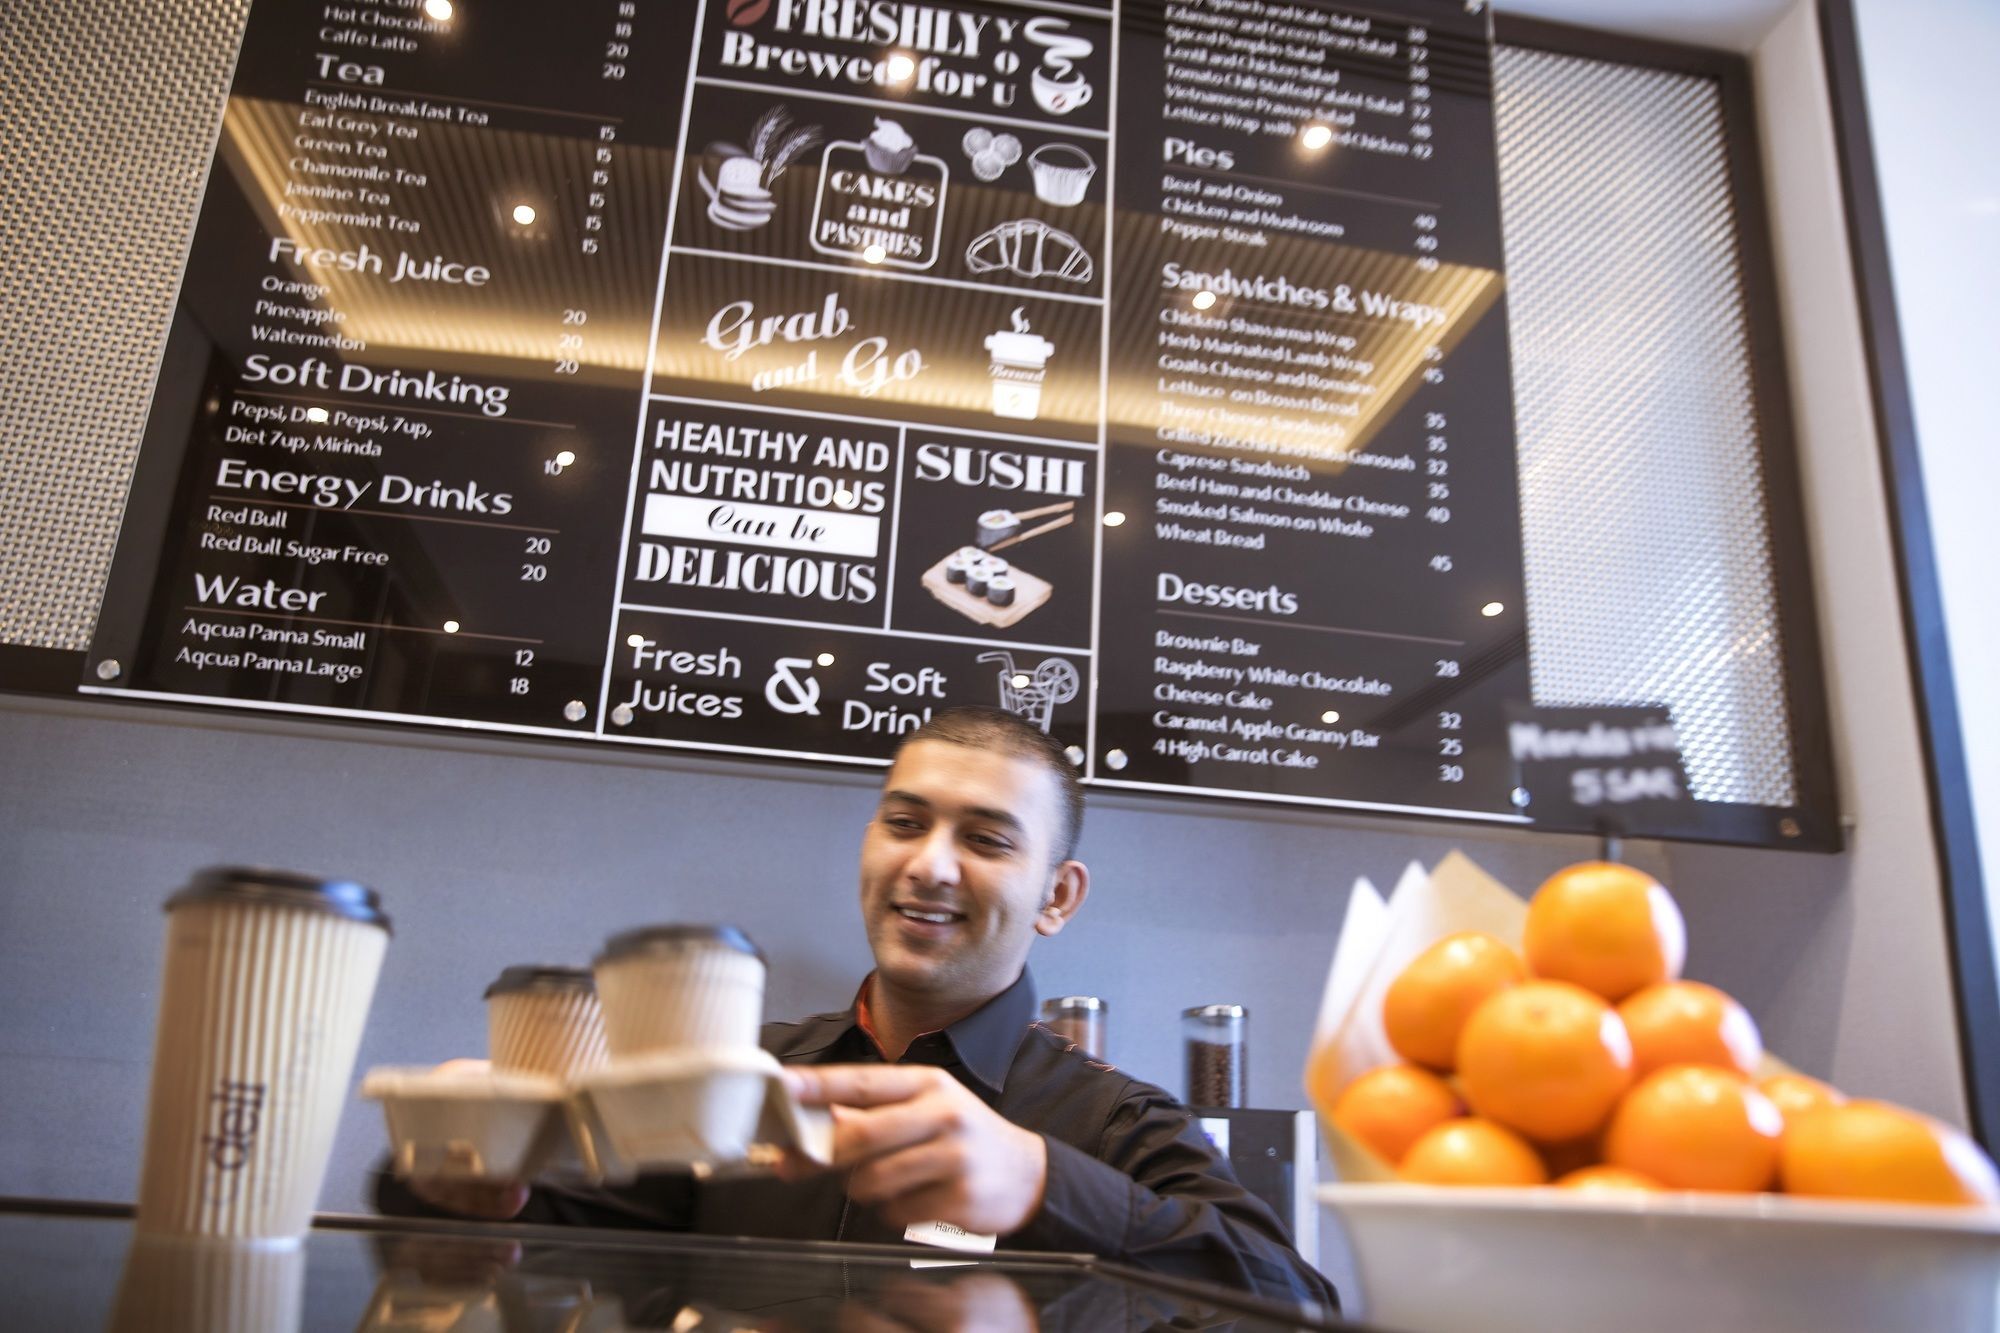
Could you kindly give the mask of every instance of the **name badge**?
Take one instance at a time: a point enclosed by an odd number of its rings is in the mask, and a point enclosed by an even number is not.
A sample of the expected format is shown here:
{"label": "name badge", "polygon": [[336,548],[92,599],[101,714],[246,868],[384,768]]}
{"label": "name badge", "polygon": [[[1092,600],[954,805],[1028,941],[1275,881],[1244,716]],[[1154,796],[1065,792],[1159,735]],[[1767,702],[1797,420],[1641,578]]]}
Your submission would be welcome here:
{"label": "name badge", "polygon": [[996,1249],[997,1235],[974,1233],[942,1221],[915,1223],[906,1229],[904,1239],[911,1242],[972,1253],[990,1253]]}

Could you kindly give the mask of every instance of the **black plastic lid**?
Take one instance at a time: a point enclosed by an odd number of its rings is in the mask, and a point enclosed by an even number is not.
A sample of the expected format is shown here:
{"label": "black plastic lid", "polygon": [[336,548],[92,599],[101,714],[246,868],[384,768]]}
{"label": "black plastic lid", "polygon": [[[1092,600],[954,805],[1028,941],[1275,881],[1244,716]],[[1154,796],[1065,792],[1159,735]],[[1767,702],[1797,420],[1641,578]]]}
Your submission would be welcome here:
{"label": "black plastic lid", "polygon": [[489,999],[498,994],[518,993],[537,989],[593,991],[595,983],[591,972],[585,968],[536,965],[517,965],[504,968],[500,975],[484,990],[482,998]]}
{"label": "black plastic lid", "polygon": [[743,931],[730,925],[657,925],[629,930],[610,937],[601,952],[594,961],[596,965],[637,954],[692,947],[725,947],[748,954],[767,964],[765,956]]}
{"label": "black plastic lid", "polygon": [[252,903],[326,912],[391,930],[377,891],[353,881],[324,879],[298,872],[266,867],[213,866],[196,871],[188,885],[171,896],[164,905],[167,911],[196,902],[222,901]]}

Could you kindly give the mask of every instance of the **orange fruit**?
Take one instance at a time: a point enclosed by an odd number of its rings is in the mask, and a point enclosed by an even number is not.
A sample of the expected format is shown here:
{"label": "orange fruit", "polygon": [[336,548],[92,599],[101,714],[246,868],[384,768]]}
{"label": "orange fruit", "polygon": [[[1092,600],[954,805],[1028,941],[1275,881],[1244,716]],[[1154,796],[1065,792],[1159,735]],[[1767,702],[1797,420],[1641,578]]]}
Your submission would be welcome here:
{"label": "orange fruit", "polygon": [[1617,1013],[1596,995],[1563,981],[1530,981],[1498,993],[1481,1004],[1466,1023],[1458,1049],[1457,1069],[1463,1093],[1474,1112],[1537,1140],[1554,1143],[1582,1137],[1597,1129],[1632,1082],[1632,1049]]}
{"label": "orange fruit", "polygon": [[1491,934],[1463,931],[1440,940],[1411,961],[1389,986],[1383,1004],[1383,1024],[1390,1044],[1404,1059],[1442,1071],[1453,1069],[1459,1033],[1473,1009],[1493,993],[1526,979],[1526,968],[1514,950]]}
{"label": "orange fruit", "polygon": [[1753,1076],[1764,1050],[1755,1021],[1739,1003],[1718,988],[1694,981],[1671,981],[1643,988],[1617,1006],[1632,1040],[1637,1077],[1672,1064],[1705,1064]]}
{"label": "orange fruit", "polygon": [[1398,1174],[1406,1181],[1450,1185],[1538,1185],[1546,1183],[1547,1175],[1540,1158],[1526,1141],[1502,1126],[1476,1118],[1460,1118],[1443,1123],[1421,1136],[1405,1155]]}
{"label": "orange fruit", "polygon": [[1753,1192],[1769,1188],[1777,1172],[1783,1119],[1771,1101],[1738,1074],[1708,1066],[1680,1065],[1658,1070],[1639,1082],[1618,1105],[1605,1136],[1605,1162],[1647,1175],[1674,1189]]}
{"label": "orange fruit", "polygon": [[1609,1165],[1593,1165],[1569,1172],[1554,1181],[1555,1187],[1590,1194],[1618,1194],[1638,1192],[1660,1192],[1665,1188],[1652,1178],[1628,1169]]}
{"label": "orange fruit", "polygon": [[1616,863],[1586,862],[1561,870],[1542,885],[1530,902],[1524,930],[1524,949],[1529,968],[1536,976],[1569,981],[1616,1003],[1646,986],[1677,979],[1685,958],[1685,924],[1672,898],[1652,877],[1632,867]]}
{"label": "orange fruit", "polygon": [[1948,1205],[2000,1205],[2000,1179],[1990,1158],[1965,1135],[1930,1118],[1883,1102],[1857,1101],[1805,1112],[1787,1126],[1780,1157],[1783,1189],[1795,1194]]}
{"label": "orange fruit", "polygon": [[1758,1081],[1757,1086],[1778,1108],[1788,1124],[1804,1113],[1824,1107],[1844,1104],[1846,1098],[1831,1086],[1802,1074],[1786,1073],[1771,1076]]}
{"label": "orange fruit", "polygon": [[1465,1114],[1458,1097],[1439,1076],[1409,1064],[1376,1068],[1354,1080],[1333,1102],[1331,1117],[1335,1124],[1392,1166],[1398,1164],[1415,1141],[1431,1128]]}

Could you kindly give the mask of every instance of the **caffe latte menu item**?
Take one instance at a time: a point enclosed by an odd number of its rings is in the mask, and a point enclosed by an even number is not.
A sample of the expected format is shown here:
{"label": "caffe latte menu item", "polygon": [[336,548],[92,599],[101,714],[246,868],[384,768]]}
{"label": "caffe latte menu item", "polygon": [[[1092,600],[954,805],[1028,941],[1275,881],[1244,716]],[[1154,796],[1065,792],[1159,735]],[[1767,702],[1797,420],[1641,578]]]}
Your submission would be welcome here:
{"label": "caffe latte menu item", "polygon": [[1063,741],[1093,783],[1512,819],[1503,707],[1528,696],[1486,19],[1439,0],[1368,10],[1301,0],[707,0],[673,7],[604,0],[553,9],[516,0],[261,0],[252,8],[82,688],[93,693],[841,762],[878,763],[933,711],[970,702],[1006,707]]}

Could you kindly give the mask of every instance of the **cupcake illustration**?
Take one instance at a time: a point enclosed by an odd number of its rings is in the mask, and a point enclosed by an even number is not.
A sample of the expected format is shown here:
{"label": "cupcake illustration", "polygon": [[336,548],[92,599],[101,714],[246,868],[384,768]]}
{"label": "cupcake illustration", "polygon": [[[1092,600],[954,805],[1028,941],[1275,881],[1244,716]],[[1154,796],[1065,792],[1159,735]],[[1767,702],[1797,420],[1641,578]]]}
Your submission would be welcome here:
{"label": "cupcake illustration", "polygon": [[910,134],[896,121],[877,117],[873,130],[863,144],[865,159],[872,170],[885,175],[899,175],[907,170],[916,153],[916,145]]}

